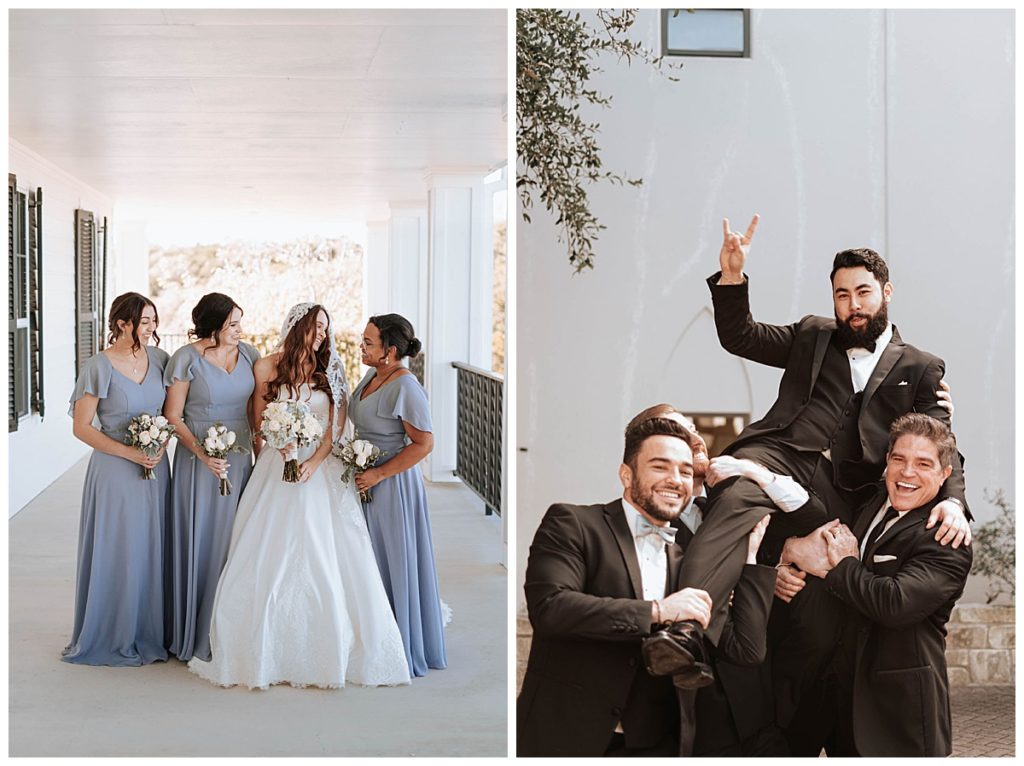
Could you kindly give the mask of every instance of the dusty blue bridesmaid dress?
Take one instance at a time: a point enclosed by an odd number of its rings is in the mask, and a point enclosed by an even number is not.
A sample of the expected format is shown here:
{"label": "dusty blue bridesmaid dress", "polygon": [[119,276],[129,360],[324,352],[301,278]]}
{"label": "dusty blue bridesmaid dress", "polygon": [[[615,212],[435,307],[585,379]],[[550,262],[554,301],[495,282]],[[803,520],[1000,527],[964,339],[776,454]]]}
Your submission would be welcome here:
{"label": "dusty blue bridesmaid dress", "polygon": [[252,368],[260,353],[250,344],[240,343],[237,363],[230,373],[204,358],[200,350],[189,343],[176,351],[165,370],[164,383],[169,388],[175,381],[190,381],[183,413],[185,423],[195,437],[202,442],[210,425],[220,422],[236,434],[237,444],[246,449],[246,453],[231,452],[227,457],[232,494],[222,497],[219,492],[219,481],[193,453],[179,444],[175,451],[172,491],[173,636],[170,651],[185,662],[195,656],[206,661],[211,659],[209,631],[218,579],[226,560],[237,504],[252,471],[252,443],[247,412],[247,405],[255,384]]}
{"label": "dusty blue bridesmaid dress", "polygon": [[[73,637],[63,652],[63,661],[85,665],[136,666],[167,659],[169,602],[164,599],[170,586],[169,533],[170,468],[166,454],[155,469],[156,479],[144,480],[142,467],[136,463],[94,450],[89,462],[82,497]],[[122,443],[129,420],[140,413],[160,414],[164,401],[163,372],[169,355],[160,348],[146,346],[149,365],[143,381],[139,385],[117,371],[103,352],[89,359],[76,384],[69,413],[73,415],[74,403],[87,393],[99,397],[97,413],[102,433]]]}
{"label": "dusty blue bridesmaid dress", "polygon": [[[401,633],[411,673],[423,677],[429,668],[441,669],[447,666],[443,627],[444,619],[439,592],[426,495],[419,465],[378,483],[371,491],[372,498],[363,508],[380,573]],[[413,375],[398,375],[360,402],[361,393],[377,373],[371,369],[350,398],[348,413],[360,437],[389,453],[378,465],[382,465],[395,456],[407,443],[403,420],[420,431],[433,431],[426,393]]]}

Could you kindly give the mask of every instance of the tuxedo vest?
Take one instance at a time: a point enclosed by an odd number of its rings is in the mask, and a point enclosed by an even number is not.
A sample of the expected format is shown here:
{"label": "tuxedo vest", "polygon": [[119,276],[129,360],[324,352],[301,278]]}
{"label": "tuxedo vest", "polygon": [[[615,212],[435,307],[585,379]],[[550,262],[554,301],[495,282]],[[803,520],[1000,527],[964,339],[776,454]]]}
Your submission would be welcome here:
{"label": "tuxedo vest", "polygon": [[858,424],[863,393],[854,393],[849,358],[833,339],[828,346],[822,366],[807,404],[788,427],[777,434],[773,438],[800,452],[823,452],[829,449],[837,486],[850,489],[843,480],[841,467],[849,461],[858,462],[862,457]]}

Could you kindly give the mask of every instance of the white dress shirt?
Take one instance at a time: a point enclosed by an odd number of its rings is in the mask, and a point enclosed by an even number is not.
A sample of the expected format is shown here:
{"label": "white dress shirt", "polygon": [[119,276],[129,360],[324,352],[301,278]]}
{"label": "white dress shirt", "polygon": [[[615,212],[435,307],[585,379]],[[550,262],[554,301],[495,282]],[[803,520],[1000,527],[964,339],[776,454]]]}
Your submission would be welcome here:
{"label": "white dress shirt", "polygon": [[623,497],[623,506],[634,543],[640,568],[644,600],[652,601],[664,598],[668,571],[666,544],[662,538],[654,534],[638,535],[638,521],[643,518],[639,511],[627,500]]}
{"label": "white dress shirt", "polygon": [[851,376],[854,392],[859,393],[863,391],[884,350],[892,338],[893,330],[890,322],[876,340],[875,349],[873,353],[864,348],[849,348],[846,352],[850,361]]}

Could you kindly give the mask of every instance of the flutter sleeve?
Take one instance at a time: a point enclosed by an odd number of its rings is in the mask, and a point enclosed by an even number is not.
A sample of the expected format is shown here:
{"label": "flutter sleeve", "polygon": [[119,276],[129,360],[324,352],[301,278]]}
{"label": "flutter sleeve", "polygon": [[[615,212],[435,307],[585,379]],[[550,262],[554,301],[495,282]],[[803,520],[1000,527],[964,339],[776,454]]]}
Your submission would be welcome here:
{"label": "flutter sleeve", "polygon": [[186,344],[177,350],[164,366],[163,370],[164,386],[169,387],[178,381],[191,381],[194,376],[192,368],[195,361],[195,356],[191,344]]}
{"label": "flutter sleeve", "polygon": [[250,366],[254,365],[257,360],[261,358],[261,355],[258,349],[251,344],[240,342],[239,345],[239,352],[241,356],[247,360]]}
{"label": "flutter sleeve", "polygon": [[75,403],[85,395],[90,394],[102,399],[107,398],[112,371],[112,367],[107,359],[100,354],[96,354],[88,360],[85,367],[78,378],[69,402],[68,414],[73,417]]}
{"label": "flutter sleeve", "polygon": [[378,405],[377,415],[386,418],[397,418],[409,424],[420,431],[433,432],[428,400],[425,391],[413,375],[403,375],[391,386],[386,386],[382,389]]}

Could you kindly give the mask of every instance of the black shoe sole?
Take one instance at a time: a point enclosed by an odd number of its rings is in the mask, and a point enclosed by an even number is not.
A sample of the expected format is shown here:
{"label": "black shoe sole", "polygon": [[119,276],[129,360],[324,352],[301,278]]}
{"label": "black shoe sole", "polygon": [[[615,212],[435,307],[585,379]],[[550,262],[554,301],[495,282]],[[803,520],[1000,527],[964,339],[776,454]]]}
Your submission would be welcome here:
{"label": "black shoe sole", "polygon": [[693,655],[679,644],[678,639],[663,635],[655,634],[644,641],[642,650],[647,669],[650,674],[656,676],[673,676],[691,670],[697,664]]}

